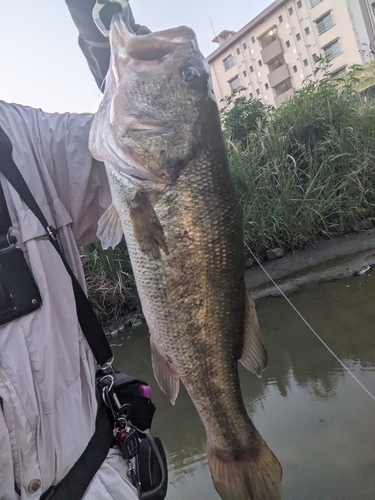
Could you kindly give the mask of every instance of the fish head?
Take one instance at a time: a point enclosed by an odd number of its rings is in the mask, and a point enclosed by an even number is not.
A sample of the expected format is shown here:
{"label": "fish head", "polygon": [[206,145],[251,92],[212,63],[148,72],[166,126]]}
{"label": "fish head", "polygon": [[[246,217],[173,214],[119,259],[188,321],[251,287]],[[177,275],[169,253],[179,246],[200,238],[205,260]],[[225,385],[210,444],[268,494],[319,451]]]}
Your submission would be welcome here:
{"label": "fish head", "polygon": [[199,149],[205,126],[213,109],[217,115],[217,108],[213,95],[208,64],[199,50],[195,34],[190,28],[184,26],[163,31],[137,36],[130,34],[120,16],[115,16],[110,29],[111,61],[104,96],[94,121],[90,139],[90,149],[94,157],[110,164],[124,174],[140,180],[149,180],[165,183],[177,177],[185,165],[192,159]]}

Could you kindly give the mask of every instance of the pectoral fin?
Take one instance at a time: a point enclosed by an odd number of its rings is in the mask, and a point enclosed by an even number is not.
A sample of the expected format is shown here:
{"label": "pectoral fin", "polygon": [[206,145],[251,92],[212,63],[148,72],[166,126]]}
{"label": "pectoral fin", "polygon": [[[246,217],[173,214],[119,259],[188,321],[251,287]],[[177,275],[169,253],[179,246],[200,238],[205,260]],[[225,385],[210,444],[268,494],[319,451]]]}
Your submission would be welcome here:
{"label": "pectoral fin", "polygon": [[123,231],[120,219],[115,207],[111,204],[109,208],[107,209],[99,220],[98,225],[97,235],[104,250],[110,247],[115,248],[120,242],[123,236]]}
{"label": "pectoral fin", "polygon": [[141,251],[149,257],[157,260],[161,258],[160,248],[163,250],[165,254],[169,253],[163,229],[151,204],[146,194],[139,192],[129,206],[129,211],[135,237],[139,245]]}
{"label": "pectoral fin", "polygon": [[247,292],[246,296],[244,330],[244,341],[242,354],[240,361],[243,365],[246,368],[259,377],[261,376],[262,372],[267,366],[267,362],[268,360],[266,351],[263,343],[254,302],[250,295]]}
{"label": "pectoral fin", "polygon": [[165,357],[161,355],[151,337],[150,341],[151,349],[151,357],[154,374],[155,378],[159,385],[161,389],[167,396],[172,404],[174,405],[179,391],[179,377],[174,370],[172,365],[167,361]]}

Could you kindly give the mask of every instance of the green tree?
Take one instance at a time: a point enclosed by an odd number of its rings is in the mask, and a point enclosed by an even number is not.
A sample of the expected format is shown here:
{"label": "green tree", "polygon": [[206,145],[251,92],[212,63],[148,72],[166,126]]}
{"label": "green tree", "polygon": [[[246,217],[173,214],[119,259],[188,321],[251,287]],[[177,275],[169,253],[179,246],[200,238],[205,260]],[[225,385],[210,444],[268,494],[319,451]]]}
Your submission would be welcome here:
{"label": "green tree", "polygon": [[268,113],[272,106],[264,105],[259,99],[248,99],[240,94],[247,89],[244,87],[238,87],[228,96],[220,101],[226,104],[220,111],[223,128],[226,138],[233,142],[238,143],[245,146],[250,133],[264,126],[267,120]]}

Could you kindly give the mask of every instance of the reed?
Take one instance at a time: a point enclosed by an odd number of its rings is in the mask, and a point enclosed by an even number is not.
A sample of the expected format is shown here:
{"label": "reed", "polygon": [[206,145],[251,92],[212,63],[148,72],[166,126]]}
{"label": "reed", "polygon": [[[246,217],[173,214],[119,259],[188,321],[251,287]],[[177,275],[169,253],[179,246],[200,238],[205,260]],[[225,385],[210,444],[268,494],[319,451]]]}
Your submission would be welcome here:
{"label": "reed", "polygon": [[310,81],[288,101],[276,110],[267,110],[267,119],[249,133],[245,145],[242,136],[239,140],[227,131],[231,138],[228,147],[230,163],[244,215],[246,243],[260,256],[268,249],[278,245],[286,250],[298,248],[321,237],[348,233],[355,230],[360,219],[375,216],[375,108],[372,102],[362,102],[356,91],[359,69],[355,68],[345,79],[333,79],[326,73],[319,82]]}
{"label": "reed", "polygon": [[141,309],[134,278],[126,246],[124,240],[114,249],[103,250],[99,242],[86,246],[81,249],[81,256],[87,283],[87,287],[90,300],[99,319],[104,326],[120,320],[124,323],[131,323],[134,319],[142,317]]}

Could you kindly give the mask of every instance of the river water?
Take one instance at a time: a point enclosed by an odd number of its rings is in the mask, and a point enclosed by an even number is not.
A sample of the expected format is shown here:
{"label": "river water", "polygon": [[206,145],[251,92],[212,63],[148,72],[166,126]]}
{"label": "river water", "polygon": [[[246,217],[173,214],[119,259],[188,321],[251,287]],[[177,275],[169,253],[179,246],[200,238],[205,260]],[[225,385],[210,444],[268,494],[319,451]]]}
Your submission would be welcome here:
{"label": "river water", "polygon": [[[241,388],[248,411],[256,426],[283,466],[283,500],[375,500],[375,403],[340,365],[300,319],[283,298],[268,298],[257,302],[258,314],[269,356],[269,367],[259,380],[240,366]],[[111,339],[118,368],[149,382],[153,390],[153,399],[157,407],[153,427],[153,433],[161,438],[166,449],[169,468],[168,500],[219,500],[218,496],[212,484],[205,456],[205,433],[195,409],[182,386],[174,408],[161,392],[153,378],[147,329],[141,327]],[[294,295],[290,300],[355,376],[375,395],[375,273],[336,282],[314,285]]]}

